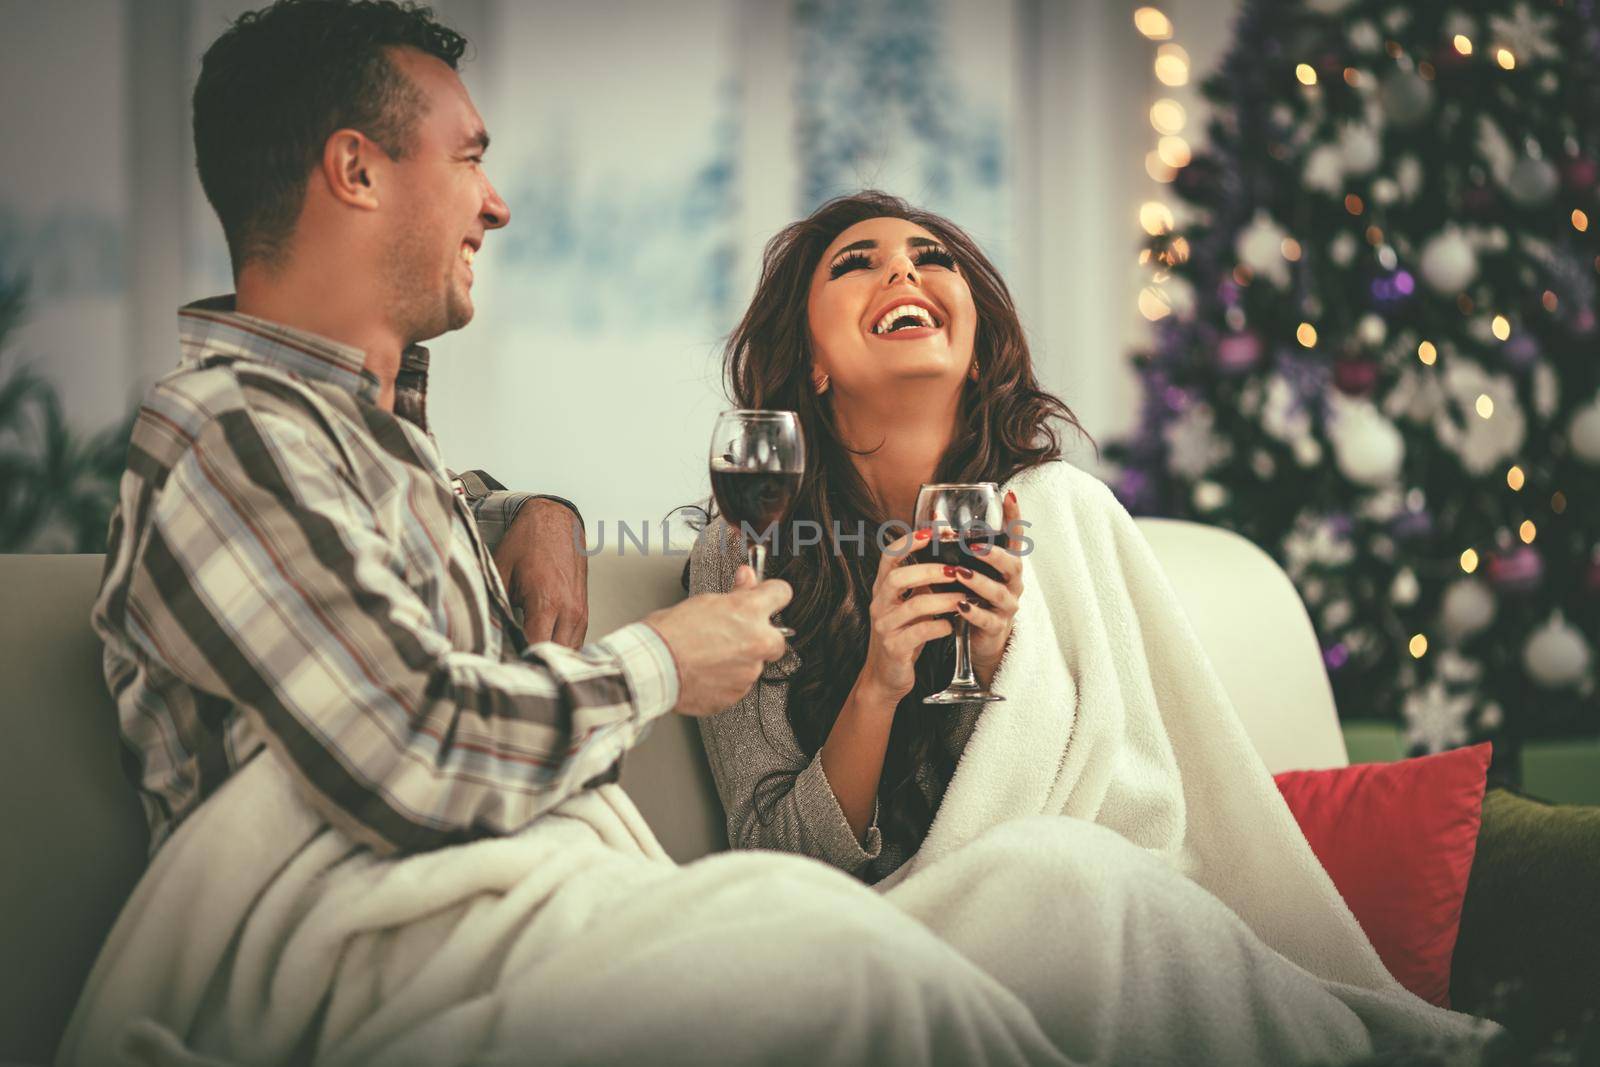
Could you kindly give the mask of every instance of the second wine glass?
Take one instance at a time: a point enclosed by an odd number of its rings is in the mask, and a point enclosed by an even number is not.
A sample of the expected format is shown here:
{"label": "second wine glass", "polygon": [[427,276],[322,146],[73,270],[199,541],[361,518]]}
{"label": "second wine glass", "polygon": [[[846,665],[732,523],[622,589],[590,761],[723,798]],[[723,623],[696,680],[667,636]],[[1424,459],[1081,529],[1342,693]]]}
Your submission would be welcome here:
{"label": "second wine glass", "polygon": [[[738,409],[719,414],[710,444],[709,466],[713,495],[727,523],[747,538],[748,562],[758,579],[764,578],[768,539],[777,533],[777,525],[787,514],[798,492],[805,468],[805,444],[796,413],[789,411]],[[778,626],[785,637],[793,636],[793,630]]]}

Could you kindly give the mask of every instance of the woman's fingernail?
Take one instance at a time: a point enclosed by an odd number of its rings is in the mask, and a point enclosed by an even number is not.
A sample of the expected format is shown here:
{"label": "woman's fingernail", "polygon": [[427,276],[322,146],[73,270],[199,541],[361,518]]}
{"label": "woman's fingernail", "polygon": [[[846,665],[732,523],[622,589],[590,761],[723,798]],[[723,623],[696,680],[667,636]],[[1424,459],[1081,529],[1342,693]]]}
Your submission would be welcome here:
{"label": "woman's fingernail", "polygon": [[969,613],[972,607],[971,601],[964,600],[957,603],[957,609],[964,613]]}
{"label": "woman's fingernail", "polygon": [[1012,491],[1007,491],[1006,498],[1007,502],[1015,504],[1017,500],[1015,493]]}
{"label": "woman's fingernail", "polygon": [[916,531],[914,536],[916,540],[928,540],[931,536],[931,528],[924,528]]}
{"label": "woman's fingernail", "polygon": [[943,570],[946,577],[954,577],[958,570],[952,566],[945,566]]}
{"label": "woman's fingernail", "polygon": [[976,555],[987,555],[992,547],[988,544],[979,542],[970,546],[972,552]]}
{"label": "woman's fingernail", "polygon": [[970,569],[963,567],[957,569],[956,574],[957,573],[964,578],[970,578],[974,577],[974,572]]}

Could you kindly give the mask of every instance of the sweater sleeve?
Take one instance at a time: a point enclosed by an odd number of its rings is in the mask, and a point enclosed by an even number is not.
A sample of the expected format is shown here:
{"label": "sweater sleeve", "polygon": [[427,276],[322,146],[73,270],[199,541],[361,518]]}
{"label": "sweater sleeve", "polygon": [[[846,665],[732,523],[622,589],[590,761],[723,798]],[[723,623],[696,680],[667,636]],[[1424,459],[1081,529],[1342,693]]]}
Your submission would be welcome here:
{"label": "sweater sleeve", "polygon": [[[882,842],[875,808],[865,847],[857,840],[825,774],[819,753],[809,758],[802,751],[787,718],[788,679],[800,663],[793,647],[740,702],[717,714],[699,719],[702,738],[725,814],[730,842],[734,848],[779,850],[807,855],[854,874],[881,854]],[[735,571],[745,558],[736,533],[719,518],[702,531],[690,559],[690,593],[725,592],[732,588]]]}

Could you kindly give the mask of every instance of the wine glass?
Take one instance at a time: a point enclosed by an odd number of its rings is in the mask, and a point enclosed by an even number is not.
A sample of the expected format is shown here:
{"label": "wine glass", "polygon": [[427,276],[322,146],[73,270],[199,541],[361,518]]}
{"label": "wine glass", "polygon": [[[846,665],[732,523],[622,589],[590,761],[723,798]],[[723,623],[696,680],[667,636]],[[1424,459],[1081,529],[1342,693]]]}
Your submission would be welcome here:
{"label": "wine glass", "polygon": [[[727,522],[748,539],[748,562],[759,580],[764,577],[768,538],[774,535],[797,495],[805,467],[805,446],[797,414],[791,411],[741,409],[720,413],[711,438],[709,465],[713,495]],[[789,627],[777,626],[785,638],[795,635]]]}
{"label": "wine glass", "polygon": [[[911,562],[970,568],[998,581],[1004,580],[998,571],[972,550],[975,544],[988,544],[990,552],[1006,549],[1009,543],[1005,529],[1000,490],[994,482],[958,484],[924,484],[916,501],[914,529],[931,531],[928,542],[912,554]],[[978,682],[972,670],[970,650],[970,621],[958,615],[952,617],[956,640],[954,677],[947,689],[924,698],[924,703],[937,705],[1002,701],[1006,698],[988,691]],[[966,587],[954,582],[934,585],[933,592],[967,592]]]}

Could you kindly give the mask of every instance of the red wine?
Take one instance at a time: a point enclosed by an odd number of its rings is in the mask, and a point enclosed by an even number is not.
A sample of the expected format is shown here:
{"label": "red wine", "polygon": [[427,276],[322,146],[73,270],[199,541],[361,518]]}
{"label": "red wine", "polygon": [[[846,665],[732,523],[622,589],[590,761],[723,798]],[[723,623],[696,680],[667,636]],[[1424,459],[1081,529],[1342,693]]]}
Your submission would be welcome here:
{"label": "red wine", "polygon": [[[1004,579],[998,570],[985,561],[984,557],[973,553],[972,545],[991,545],[990,552],[1005,550],[1009,543],[1007,535],[1001,532],[968,535],[964,544],[952,530],[947,536],[936,542],[931,541],[911,554],[909,562],[916,564],[932,563],[966,568],[1003,583]],[[934,584],[932,591],[938,593],[970,592],[965,585],[954,582]]]}
{"label": "red wine", "polygon": [[783,518],[798,491],[802,477],[799,472],[752,471],[713,468],[710,474],[713,492],[719,508],[728,523],[736,529],[745,524],[759,533]]}

